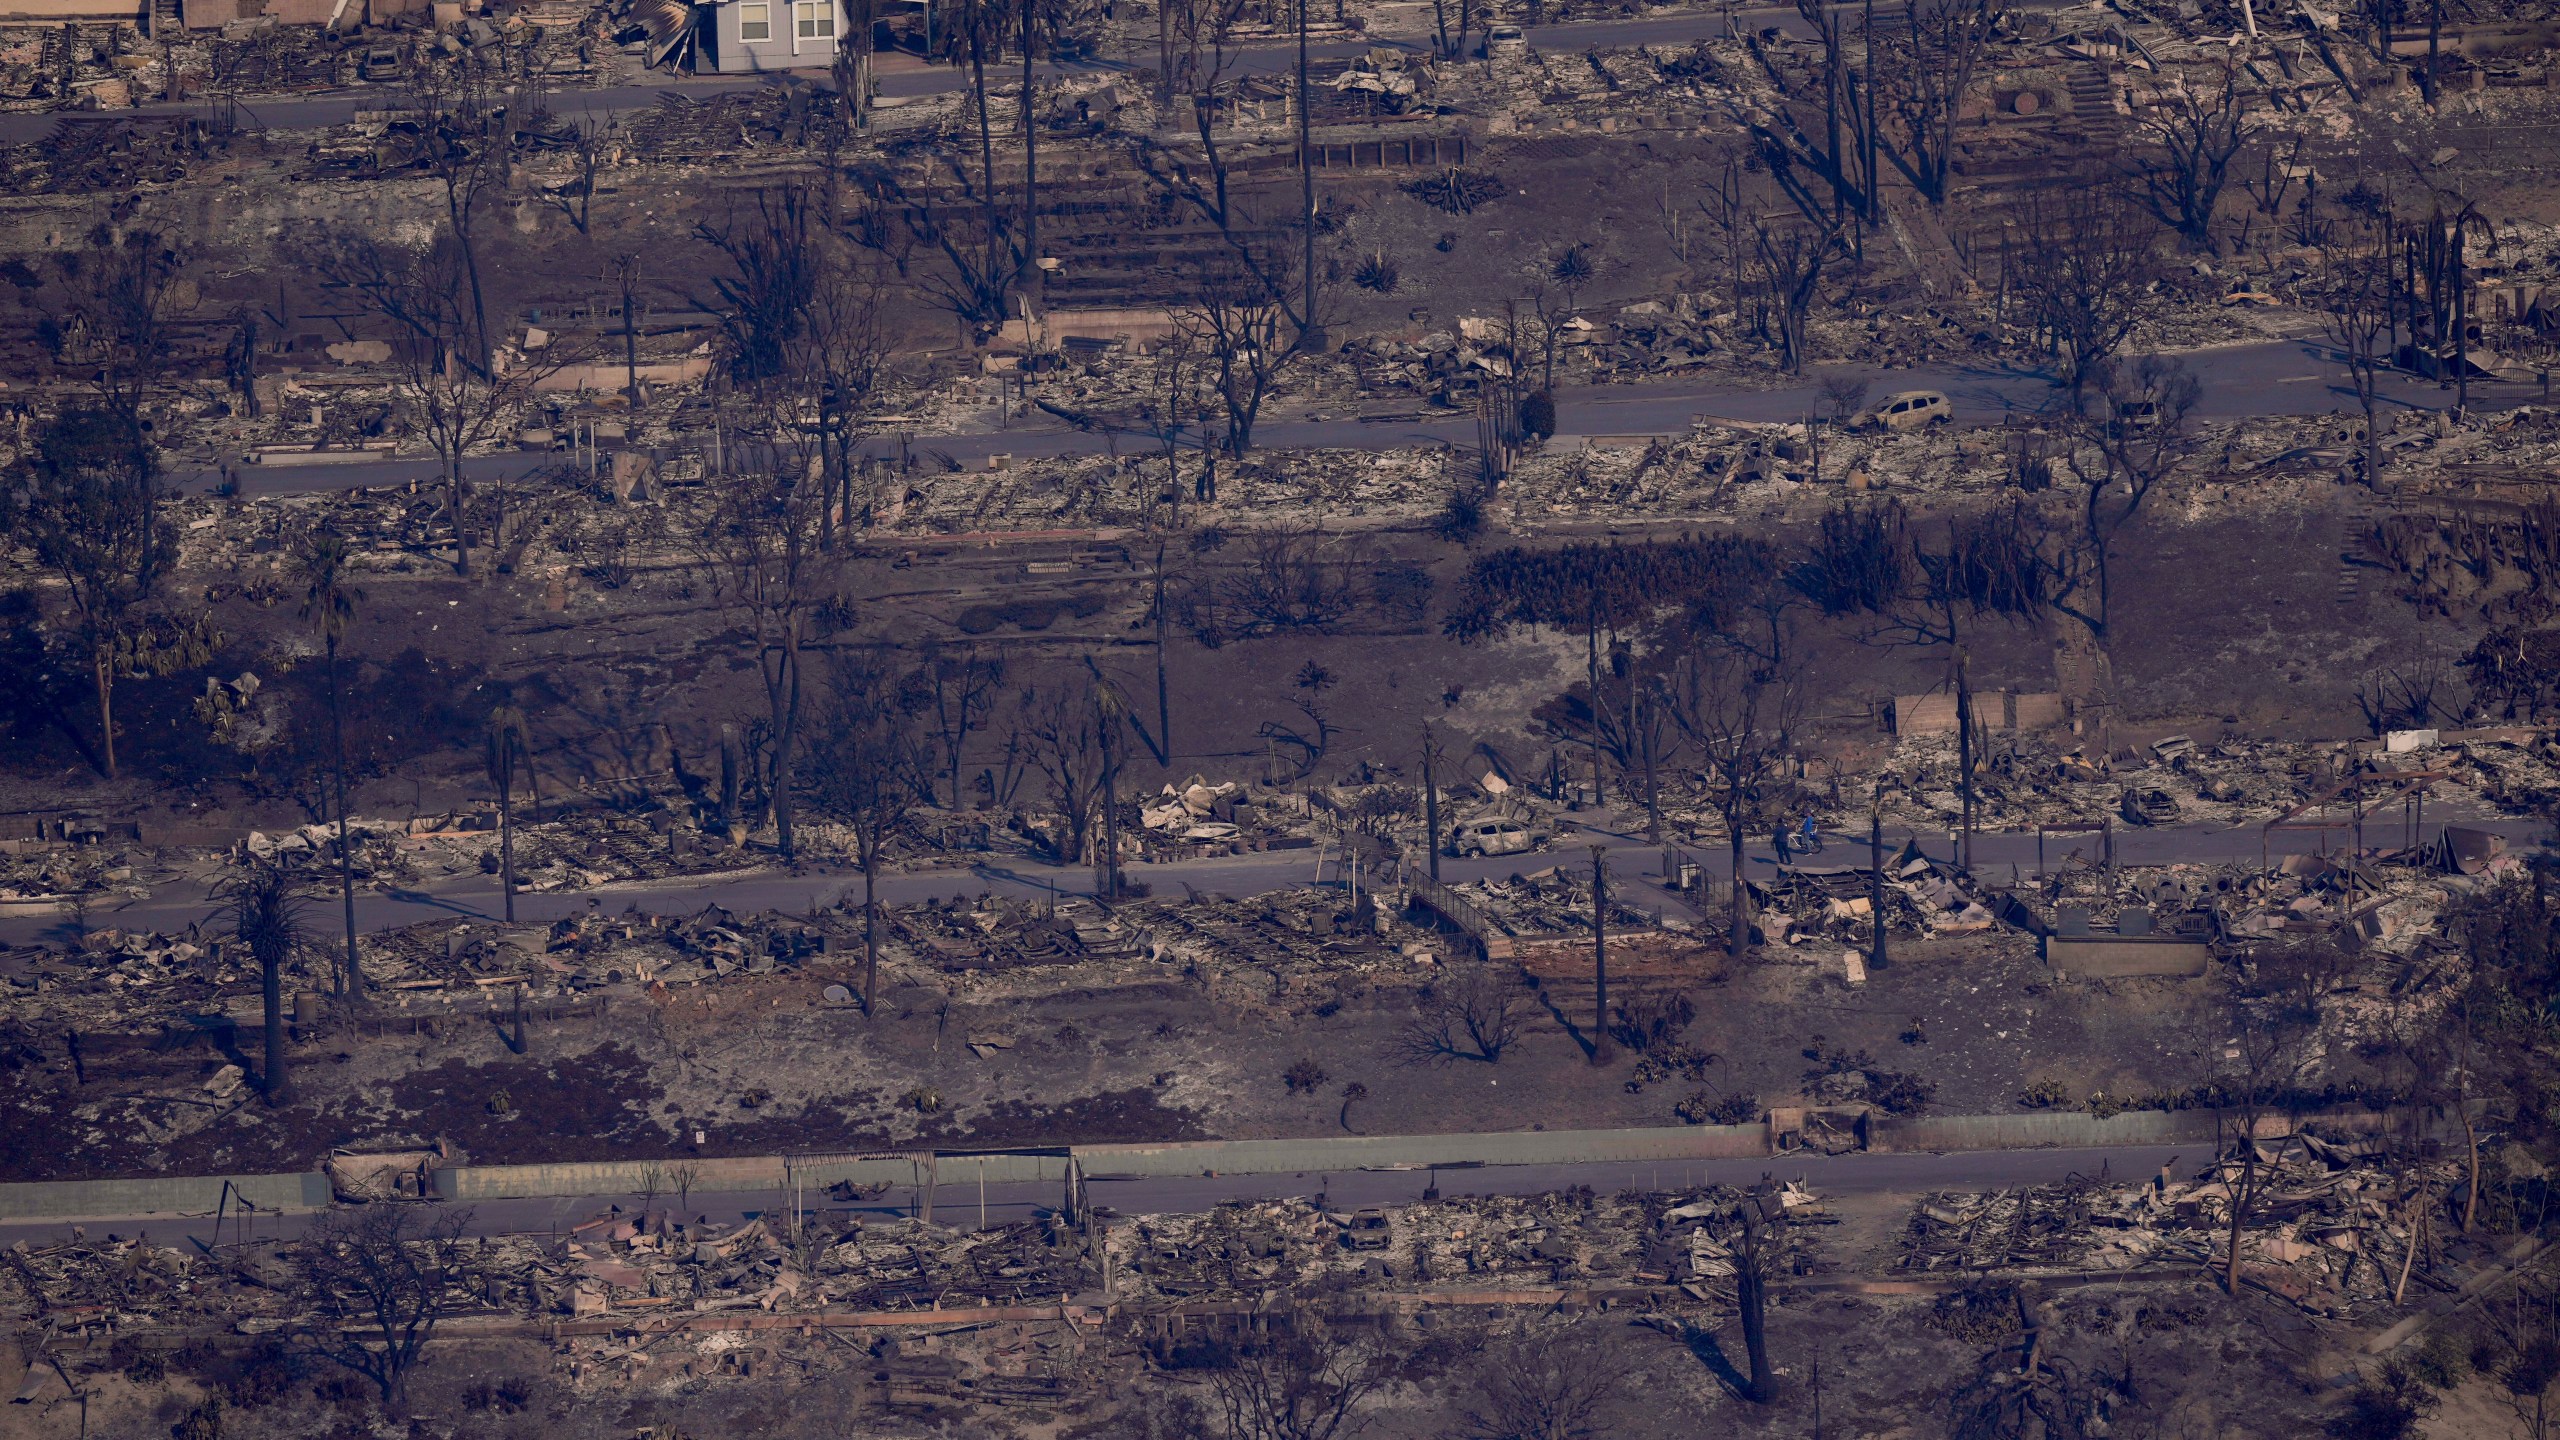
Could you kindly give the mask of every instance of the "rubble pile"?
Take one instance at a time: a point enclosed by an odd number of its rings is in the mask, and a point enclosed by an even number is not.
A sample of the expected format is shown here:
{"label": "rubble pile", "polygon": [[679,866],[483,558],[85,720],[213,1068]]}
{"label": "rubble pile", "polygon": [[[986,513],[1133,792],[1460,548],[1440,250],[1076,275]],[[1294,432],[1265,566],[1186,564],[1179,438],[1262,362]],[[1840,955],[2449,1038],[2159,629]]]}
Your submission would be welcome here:
{"label": "rubble pile", "polygon": [[2091,1227],[2091,1186],[2084,1183],[2065,1183],[1978,1194],[1944,1194],[1927,1197],[1912,1212],[1894,1269],[1905,1272],[1972,1271],[2035,1266],[2067,1267],[2081,1264],[2100,1249],[2101,1242]]}
{"label": "rubble pile", "polygon": [[901,1221],[864,1223],[841,1211],[803,1220],[795,1233],[786,1214],[752,1219],[734,1227],[685,1221],[663,1209],[636,1215],[599,1217],[578,1226],[556,1250],[524,1237],[489,1243],[510,1247],[499,1262],[525,1277],[537,1309],[578,1316],[664,1309],[696,1313],[749,1308],[779,1313],[827,1308],[881,1311],[1058,1302],[1095,1284],[1082,1237],[1051,1221],[1026,1221],[983,1231],[946,1232]]}
{"label": "rubble pile", "polygon": [[1697,1302],[1729,1304],[1729,1291],[1716,1288],[1735,1274],[1736,1207],[1751,1202],[1796,1224],[1778,1229],[1777,1273],[1812,1274],[1820,1270],[1802,1228],[1828,1222],[1816,1197],[1793,1181],[1761,1198],[1714,1186],[1685,1202],[1675,1195],[1628,1193],[1602,1198],[1585,1188],[1540,1195],[1433,1199],[1406,1206],[1339,1211],[1308,1200],[1227,1204],[1205,1214],[1148,1216],[1111,1227],[1109,1247],[1120,1282],[1114,1294],[1132,1303],[1249,1299],[1280,1289],[1321,1290],[1367,1283],[1420,1291],[1601,1283],[1676,1287]]}
{"label": "rubble pile", "polygon": [[225,1264],[193,1251],[155,1245],[144,1235],[109,1234],[38,1245],[22,1240],[0,1251],[0,1313],[33,1321],[62,1341],[146,1327],[186,1327],[227,1323],[226,1315],[244,1302],[253,1313],[267,1308],[256,1301],[262,1287],[285,1278],[276,1267],[272,1248],[242,1247]]}
{"label": "rubble pile", "polygon": [[[2336,819],[2367,806],[2373,831],[2395,833],[2402,819],[2399,801],[2423,788],[2425,815],[2433,819],[2531,814],[2544,794],[2560,792],[2560,748],[2538,730],[2513,728],[2413,733],[2406,753],[2388,753],[2375,741],[2270,741],[2233,737],[2202,743],[2182,735],[2100,756],[2065,732],[1995,731],[1976,743],[1975,824],[1983,829],[2094,831],[2101,823],[2120,828],[2193,823],[2258,824],[2312,810]],[[1882,796],[1886,824],[1944,832],[1961,821],[1957,740],[1952,734],[1923,733],[1900,738]],[[2098,858],[2096,836],[2074,834],[2054,842]]]}
{"label": "rubble pile", "polygon": [[2390,1309],[2406,1261],[2412,1289],[2450,1289],[2437,1273],[2449,1257],[2426,1237],[2416,1196],[2455,1186],[2461,1168],[2453,1161],[2416,1167],[2386,1163],[2376,1141],[2335,1142],[2300,1134],[2257,1142],[2253,1167],[2235,1149],[2187,1181],[2161,1176],[2131,1184],[2081,1177],[2061,1184],[1984,1193],[1940,1193],[1923,1198],[1908,1221],[1896,1270],[1914,1273],[1958,1271],[2121,1270],[2162,1265],[2220,1268],[2227,1262],[2232,1199],[2246,1187],[2250,1203],[2241,1239],[2240,1279],[2314,1314],[2361,1323]]}
{"label": "rubble pile", "polygon": [[21,912],[57,909],[81,896],[93,902],[149,898],[152,886],[174,879],[183,871],[186,855],[107,848],[96,843],[24,844],[0,851],[0,907],[23,908]]}
{"label": "rubble pile", "polygon": [[[1547,939],[1592,934],[1594,911],[1591,875],[1585,870],[1553,866],[1504,878],[1466,882],[1448,887],[1456,896],[1475,907],[1506,935],[1522,939]],[[1609,897],[1608,926],[1613,935],[1655,929],[1664,919],[1655,909],[1639,909],[1626,901],[1622,888],[1612,888]]]}
{"label": "rubble pile", "polygon": [[996,896],[884,910],[884,965],[976,1001],[1033,996],[1071,985],[1078,992],[1179,981],[1233,999],[1267,1003],[1302,985],[1326,986],[1357,977],[1423,983],[1417,961],[1434,953],[1431,933],[1365,906],[1355,913],[1341,892],[1304,887],[1237,899],[1205,895],[1124,900],[1106,911],[1085,899],[1027,900]]}
{"label": "rubble pile", "polygon": [[1018,968],[1078,964],[1093,958],[1126,956],[1134,952],[1127,933],[1108,923],[1088,903],[1068,901],[1051,913],[1035,903],[990,896],[974,900],[888,909],[883,912],[885,936],[917,966],[955,975],[997,974]]}
{"label": "rubble pile", "polygon": [[779,152],[795,160],[804,159],[819,127],[838,124],[839,97],[833,91],[803,84],[697,96],[666,92],[655,107],[622,119],[619,138],[636,160],[704,164]]}
{"label": "rubble pile", "polygon": [[[1772,940],[1792,947],[1820,941],[1862,943],[1872,934],[1874,895],[1872,867],[1862,862],[1838,867],[1801,862],[1781,867],[1769,881],[1751,881],[1759,928]],[[1994,914],[1957,866],[1927,857],[1908,847],[1885,861],[1884,903],[1886,932],[1933,936],[1983,933],[1995,927]]]}
{"label": "rubble pile", "polygon": [[[792,977],[841,941],[845,919],[832,914],[809,920],[770,912],[745,916],[714,906],[685,916],[591,910],[545,926],[438,920],[367,934],[360,950],[368,985],[384,993],[394,1010],[495,1004],[498,996],[557,1001],[626,986],[681,988],[734,977]],[[0,953],[0,978],[8,981],[6,1019],[39,1032],[122,1033],[226,1023],[254,1027],[261,1015],[261,978],[255,963],[232,941],[202,924],[173,935],[97,929],[68,948],[33,947]],[[329,957],[307,946],[288,961],[283,973],[287,994],[327,986]]]}

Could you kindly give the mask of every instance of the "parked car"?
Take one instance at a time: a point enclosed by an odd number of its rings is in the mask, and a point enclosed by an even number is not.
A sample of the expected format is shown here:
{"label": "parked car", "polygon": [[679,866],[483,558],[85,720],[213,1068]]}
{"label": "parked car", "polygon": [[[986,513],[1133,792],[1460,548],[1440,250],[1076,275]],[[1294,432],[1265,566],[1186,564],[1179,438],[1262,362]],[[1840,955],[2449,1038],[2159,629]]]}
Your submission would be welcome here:
{"label": "parked car", "polygon": [[1502,24],[1491,27],[1485,46],[1485,53],[1488,58],[1501,57],[1516,57],[1525,55],[1528,47],[1523,30],[1517,25]]}
{"label": "parked car", "polygon": [[2175,799],[2165,791],[2156,788],[2128,790],[2124,793],[2119,811],[2127,823],[2144,826],[2174,824],[2180,819],[2180,813]]}
{"label": "parked car", "polygon": [[1464,857],[1484,857],[1526,853],[1535,847],[1535,838],[1529,830],[1517,822],[1506,820],[1481,820],[1461,823],[1456,829],[1449,853]]}
{"label": "parked car", "polygon": [[1853,425],[1863,427],[1872,425],[1899,432],[1952,423],[1953,415],[1952,403],[1944,393],[1924,390],[1894,393],[1885,397],[1870,411],[1853,418]]}
{"label": "parked car", "polygon": [[1393,1236],[1390,1221],[1382,1208],[1362,1208],[1350,1216],[1343,1229],[1343,1245],[1352,1250],[1383,1250],[1391,1246]]}
{"label": "parked car", "polygon": [[2149,398],[2138,398],[2118,401],[2115,407],[2115,424],[2119,431],[2157,426],[2162,423],[2164,417],[2161,405],[2157,400]]}

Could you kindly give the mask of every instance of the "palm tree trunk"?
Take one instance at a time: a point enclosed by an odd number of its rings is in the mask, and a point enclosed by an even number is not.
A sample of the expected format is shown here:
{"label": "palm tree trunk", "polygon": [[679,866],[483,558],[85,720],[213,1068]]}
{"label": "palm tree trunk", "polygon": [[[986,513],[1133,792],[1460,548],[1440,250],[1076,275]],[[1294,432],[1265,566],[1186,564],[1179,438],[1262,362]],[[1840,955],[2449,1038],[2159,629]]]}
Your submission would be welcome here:
{"label": "palm tree trunk", "polygon": [[364,989],[359,961],[356,923],[352,892],[352,860],[347,828],[346,769],[337,661],[337,643],[334,636],[327,641],[327,672],[331,719],[340,875],[346,937],[345,974],[342,992],[351,998],[360,998]]}
{"label": "palm tree trunk", "polygon": [[1117,898],[1119,866],[1116,825],[1116,761],[1112,742],[1117,716],[1105,716],[1101,728],[1102,775],[1100,842],[1096,852],[1096,893],[1106,904]]}
{"label": "palm tree trunk", "polygon": [[1772,1373],[1768,1354],[1765,1317],[1767,1281],[1763,1266],[1768,1262],[1758,1249],[1766,1240],[1753,1245],[1753,1252],[1738,1265],[1737,1300],[1747,1359],[1747,1399],[1764,1404],[1773,1397]]}

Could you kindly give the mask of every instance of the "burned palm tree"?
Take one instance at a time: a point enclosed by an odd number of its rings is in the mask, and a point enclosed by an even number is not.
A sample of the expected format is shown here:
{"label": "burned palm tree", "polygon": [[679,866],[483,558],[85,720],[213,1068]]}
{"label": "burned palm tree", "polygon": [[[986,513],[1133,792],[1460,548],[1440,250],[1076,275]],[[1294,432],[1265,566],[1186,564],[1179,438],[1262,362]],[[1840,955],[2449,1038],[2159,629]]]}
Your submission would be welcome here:
{"label": "burned palm tree", "polygon": [[538,804],[538,778],[533,776],[529,727],[522,711],[511,705],[501,705],[491,712],[485,738],[484,765],[498,800],[501,875],[504,919],[513,924],[516,889],[512,859],[512,793],[519,768],[533,781]]}
{"label": "burned palm tree", "polygon": [[338,853],[346,938],[342,991],[351,997],[360,996],[363,987],[352,893],[352,855],[347,823],[346,768],[338,662],[339,646],[365,598],[364,591],[347,580],[348,547],[342,538],[324,533],[311,536],[297,560],[297,570],[306,587],[300,617],[314,624],[324,643],[331,731]]}
{"label": "burned palm tree", "polygon": [[292,892],[287,871],[271,861],[252,861],[246,871],[225,885],[219,895],[226,908],[229,938],[248,951],[259,967],[262,979],[264,1054],[261,1088],[269,1105],[282,1105],[290,1097],[283,1023],[282,966],[308,938],[300,900]]}

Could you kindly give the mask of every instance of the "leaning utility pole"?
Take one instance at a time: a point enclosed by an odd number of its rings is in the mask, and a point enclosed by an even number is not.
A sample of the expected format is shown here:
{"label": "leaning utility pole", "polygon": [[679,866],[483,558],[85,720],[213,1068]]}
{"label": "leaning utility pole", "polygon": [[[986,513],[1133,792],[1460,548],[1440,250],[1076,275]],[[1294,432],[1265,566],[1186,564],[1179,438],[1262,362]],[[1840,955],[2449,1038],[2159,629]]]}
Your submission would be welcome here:
{"label": "leaning utility pole", "polygon": [[1608,1012],[1606,958],[1606,894],[1605,845],[1592,847],[1595,989],[1595,1025],[1590,1061],[1593,1066],[1605,1066],[1613,1059],[1608,1034]]}
{"label": "leaning utility pole", "polygon": [[1880,784],[1877,790],[1877,803],[1871,807],[1870,842],[1871,873],[1869,890],[1871,929],[1869,968],[1871,972],[1887,968],[1888,962],[1885,928],[1880,806],[1881,790]]}

